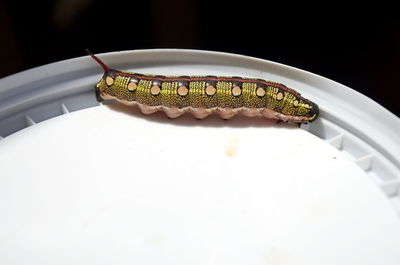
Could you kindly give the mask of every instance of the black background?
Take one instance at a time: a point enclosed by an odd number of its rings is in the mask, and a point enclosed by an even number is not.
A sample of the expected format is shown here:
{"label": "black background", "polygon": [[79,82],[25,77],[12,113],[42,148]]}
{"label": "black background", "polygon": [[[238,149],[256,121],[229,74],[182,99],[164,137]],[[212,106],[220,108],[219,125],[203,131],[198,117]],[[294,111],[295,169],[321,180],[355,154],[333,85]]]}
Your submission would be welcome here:
{"label": "black background", "polygon": [[341,4],[337,2],[321,2],[307,5],[303,3],[283,1],[248,1],[234,2],[205,0],[169,1],[155,0],[145,1],[62,0],[22,1],[4,0],[0,2],[1,65],[0,76],[3,77],[26,69],[61,60],[85,55],[85,48],[89,48],[95,53],[123,50],[158,48],[189,48],[222,51],[253,56],[293,66],[327,77],[350,87],[370,97],[400,117],[399,83],[400,67],[400,19],[397,6],[379,5],[375,2],[352,6],[350,2]]}

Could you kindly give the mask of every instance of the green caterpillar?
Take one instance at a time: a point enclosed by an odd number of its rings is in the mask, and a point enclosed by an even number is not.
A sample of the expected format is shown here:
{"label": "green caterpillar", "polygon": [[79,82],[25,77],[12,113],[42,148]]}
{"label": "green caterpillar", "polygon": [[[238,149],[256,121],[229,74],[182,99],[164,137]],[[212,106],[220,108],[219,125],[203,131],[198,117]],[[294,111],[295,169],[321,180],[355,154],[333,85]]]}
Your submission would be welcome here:
{"label": "green caterpillar", "polygon": [[150,114],[163,109],[169,118],[175,118],[188,111],[192,113],[195,118],[202,119],[216,111],[224,119],[230,119],[239,112],[249,117],[253,117],[261,115],[267,118],[298,123],[312,122],[318,117],[319,113],[318,105],[303,97],[298,92],[279,83],[257,79],[237,77],[197,76],[169,76],[147,75],[114,70],[105,65],[100,59],[88,51],[89,55],[98,62],[105,72],[102,78],[95,86],[96,95],[98,100],[109,99],[115,99],[126,105],[138,105],[144,114]]}

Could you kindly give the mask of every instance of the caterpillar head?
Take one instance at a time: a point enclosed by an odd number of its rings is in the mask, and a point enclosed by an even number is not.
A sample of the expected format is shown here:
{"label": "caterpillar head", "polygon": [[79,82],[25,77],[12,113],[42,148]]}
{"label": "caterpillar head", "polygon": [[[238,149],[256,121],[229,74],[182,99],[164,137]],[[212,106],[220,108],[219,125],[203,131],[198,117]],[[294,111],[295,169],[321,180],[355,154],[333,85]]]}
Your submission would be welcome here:
{"label": "caterpillar head", "polygon": [[307,116],[309,122],[312,122],[316,120],[319,115],[319,109],[318,105],[313,102],[310,102],[311,108],[308,113]]}
{"label": "caterpillar head", "polygon": [[270,97],[266,99],[273,102],[274,110],[285,116],[277,117],[284,120],[289,119],[299,123],[314,122],[312,121],[316,120],[319,114],[319,109],[318,105],[311,101],[301,96],[301,94],[294,90],[285,86],[282,84],[277,84],[281,87],[270,87]]}
{"label": "caterpillar head", "polygon": [[281,111],[284,113],[289,110],[289,114],[293,114],[298,117],[302,117],[302,122],[312,122],[316,120],[319,115],[319,109],[318,105],[313,102],[303,98],[298,98],[291,103],[292,104],[287,104],[287,107]]}
{"label": "caterpillar head", "polygon": [[292,102],[286,105],[286,107],[282,111],[284,114],[287,110],[288,111],[290,112],[287,114],[291,114],[299,117],[303,117],[303,121],[301,122],[312,122],[316,120],[319,115],[319,109],[318,105],[313,102],[298,95],[296,99]]}

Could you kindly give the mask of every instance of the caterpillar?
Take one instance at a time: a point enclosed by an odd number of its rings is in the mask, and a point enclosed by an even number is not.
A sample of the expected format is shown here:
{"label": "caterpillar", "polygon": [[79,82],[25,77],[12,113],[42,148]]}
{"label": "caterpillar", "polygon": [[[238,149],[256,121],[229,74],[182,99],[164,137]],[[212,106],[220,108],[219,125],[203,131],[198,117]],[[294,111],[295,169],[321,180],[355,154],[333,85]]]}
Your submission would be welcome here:
{"label": "caterpillar", "polygon": [[258,79],[241,77],[197,76],[166,76],[134,73],[112,69],[87,49],[88,54],[103,68],[104,74],[100,81],[95,85],[96,100],[113,99],[127,105],[138,105],[143,114],[151,114],[162,109],[169,118],[175,118],[186,112],[191,112],[196,119],[203,119],[215,111],[224,119],[230,119],[240,112],[244,115],[249,117],[262,116],[280,121],[289,121],[300,124],[314,121],[319,116],[319,109],[318,105],[309,100],[302,97],[300,93],[280,83]]}

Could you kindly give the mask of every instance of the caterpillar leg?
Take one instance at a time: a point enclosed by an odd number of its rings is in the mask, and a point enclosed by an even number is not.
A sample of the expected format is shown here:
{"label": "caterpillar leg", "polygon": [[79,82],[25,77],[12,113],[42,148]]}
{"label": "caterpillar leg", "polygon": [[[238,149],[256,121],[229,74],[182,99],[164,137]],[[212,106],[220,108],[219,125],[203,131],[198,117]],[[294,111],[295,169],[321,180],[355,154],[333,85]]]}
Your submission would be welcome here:
{"label": "caterpillar leg", "polygon": [[195,108],[197,109],[192,109],[191,112],[193,116],[197,119],[203,119],[210,115],[213,112],[210,110],[208,110],[204,108]]}
{"label": "caterpillar leg", "polygon": [[158,109],[154,107],[148,105],[142,104],[138,104],[139,107],[142,113],[147,115],[152,114],[158,111]]}
{"label": "caterpillar leg", "polygon": [[241,112],[244,116],[251,117],[255,117],[259,115],[261,110],[256,108],[246,108],[241,111]]}
{"label": "caterpillar leg", "polygon": [[291,121],[287,120],[282,120],[280,119],[276,121],[276,124],[285,123],[289,123],[289,122],[293,124],[294,124],[300,128],[302,123],[298,122]]}
{"label": "caterpillar leg", "polygon": [[237,114],[237,111],[233,110],[235,109],[229,108],[220,108],[222,109],[218,109],[218,112],[221,118],[227,120],[227,119],[231,119],[233,117]]}
{"label": "caterpillar leg", "polygon": [[289,122],[286,120],[282,120],[280,119],[276,121],[276,124],[287,123]]}
{"label": "caterpillar leg", "polygon": [[184,115],[184,111],[183,110],[176,107],[168,107],[170,108],[165,108],[164,110],[166,114],[169,118],[176,118],[182,115],[183,113]]}
{"label": "caterpillar leg", "polygon": [[265,109],[261,111],[262,116],[268,119],[275,119],[276,117],[276,112],[272,110],[268,109]]}

